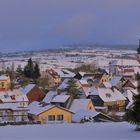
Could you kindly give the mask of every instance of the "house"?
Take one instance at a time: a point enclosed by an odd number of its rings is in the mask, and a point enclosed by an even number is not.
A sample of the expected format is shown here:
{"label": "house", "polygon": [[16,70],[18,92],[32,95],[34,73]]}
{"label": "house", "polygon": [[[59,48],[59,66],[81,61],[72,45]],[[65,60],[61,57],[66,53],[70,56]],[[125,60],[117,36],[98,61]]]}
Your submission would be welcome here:
{"label": "house", "polygon": [[11,81],[9,76],[5,75],[1,75],[0,78],[0,90],[3,91],[1,90],[6,90],[10,89],[11,85]]}
{"label": "house", "polygon": [[70,95],[57,95],[52,99],[51,104],[59,106],[66,108],[68,108],[71,103],[72,98],[71,97]]}
{"label": "house", "polygon": [[128,109],[130,105],[131,106],[133,103],[133,97],[138,94],[138,91],[137,90],[129,89],[127,91],[126,89],[123,93],[124,97],[128,100],[126,100],[126,105],[127,103],[126,109]]}
{"label": "house", "polygon": [[116,76],[112,77],[110,81],[109,81],[112,86],[113,87],[114,87],[120,90],[122,89],[122,86],[125,81],[121,76]]}
{"label": "house", "polygon": [[[84,72],[79,72],[73,77],[76,79],[81,80],[84,76],[86,73]],[[92,75],[93,77],[93,74]]]}
{"label": "house", "polygon": [[94,106],[96,106],[107,107],[109,111],[113,110],[122,111],[125,109],[125,103],[126,99],[116,88],[110,89],[112,88],[91,88],[91,90],[89,92],[88,98],[92,99],[92,100],[94,104]]}
{"label": "house", "polygon": [[43,78],[47,78],[48,82],[48,87],[50,88],[57,87],[61,82],[60,74],[59,76],[58,73],[53,69],[47,69],[41,77]]}
{"label": "house", "polygon": [[91,122],[112,122],[116,121],[112,118],[100,112],[92,111],[94,112],[84,110],[80,110],[74,114],[72,118],[72,120],[74,123],[78,123]]}
{"label": "house", "polygon": [[31,112],[29,113],[34,115],[34,118],[37,122],[38,120],[41,124],[52,123],[70,123],[72,122],[72,118],[73,112],[67,109],[60,106],[52,105],[48,105],[44,107],[35,107],[33,110],[33,108],[29,111]]}
{"label": "house", "polygon": [[124,68],[138,68],[140,65],[138,61],[137,60],[127,59],[118,59],[120,60],[115,60],[111,62],[109,66],[110,72],[111,73],[115,75],[120,76],[123,74],[124,70]]}
{"label": "house", "polygon": [[95,108],[92,101],[90,100],[92,99],[74,99],[71,104],[70,109],[72,111],[76,113],[76,112],[80,110],[91,111],[95,111]]}
{"label": "house", "polygon": [[135,79],[135,72],[134,68],[124,68],[123,71],[123,75],[124,79]]}
{"label": "house", "polygon": [[103,73],[98,73],[94,75],[93,81],[92,85],[95,87],[99,87],[102,83],[107,82],[109,81],[111,77],[107,74],[105,73],[101,74]]}
{"label": "house", "polygon": [[132,80],[128,79],[123,85],[123,87],[122,85],[123,89],[135,89],[135,91],[138,87],[138,83],[137,80]]}
{"label": "house", "polygon": [[68,78],[74,78],[75,74],[72,72],[66,69],[54,69],[54,71],[58,73],[58,74],[62,80]]}
{"label": "house", "polygon": [[69,85],[69,81],[72,80],[74,81],[77,89],[77,91],[78,89],[82,97],[82,90],[83,92],[82,86],[79,81],[80,80],[74,79],[65,79],[59,86],[57,89],[58,94],[68,94],[66,93],[66,89],[67,89]]}
{"label": "house", "polygon": [[24,107],[19,107],[17,103],[1,103],[0,106],[0,123],[16,123],[20,122],[24,123],[22,122],[26,122],[30,121],[28,119],[28,109]]}
{"label": "house", "polygon": [[82,87],[89,87],[90,86],[87,79],[81,78],[83,79],[79,80],[80,83]]}
{"label": "house", "polygon": [[29,102],[29,101],[26,95],[24,94],[19,90],[9,90],[7,91],[1,91],[0,94],[0,103],[17,103],[20,105],[18,106],[24,107],[22,106],[27,107]]}
{"label": "house", "polygon": [[57,87],[58,92],[63,92],[68,86],[68,81],[71,79],[66,79],[59,85],[58,89]]}
{"label": "house", "polygon": [[99,87],[104,88],[111,88],[112,86],[110,82],[104,82],[102,83],[101,83]]}
{"label": "house", "polygon": [[39,101],[38,102],[42,101],[45,96],[44,92],[36,85],[34,84],[30,84],[28,85],[21,90],[24,94],[26,94],[29,101],[29,104],[35,101]]}
{"label": "house", "polygon": [[88,80],[89,79],[95,81],[94,83],[97,82],[99,83],[108,81],[110,78],[110,76],[106,73],[90,73],[80,72],[76,74],[74,78],[79,80],[83,79],[87,79]]}
{"label": "house", "polygon": [[51,102],[56,95],[58,95],[57,92],[57,91],[50,90],[46,95],[43,100],[42,103],[43,101],[44,105],[48,105],[52,103]]}

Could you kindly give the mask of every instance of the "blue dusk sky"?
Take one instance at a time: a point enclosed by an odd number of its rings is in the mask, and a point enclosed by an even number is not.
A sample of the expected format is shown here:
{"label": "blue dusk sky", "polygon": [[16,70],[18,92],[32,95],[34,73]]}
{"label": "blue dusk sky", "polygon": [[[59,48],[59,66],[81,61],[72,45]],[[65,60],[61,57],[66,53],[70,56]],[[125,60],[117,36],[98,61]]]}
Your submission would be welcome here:
{"label": "blue dusk sky", "polygon": [[140,0],[0,0],[0,52],[19,51],[39,49],[55,48],[60,47],[66,44],[104,44],[137,44],[140,37]]}

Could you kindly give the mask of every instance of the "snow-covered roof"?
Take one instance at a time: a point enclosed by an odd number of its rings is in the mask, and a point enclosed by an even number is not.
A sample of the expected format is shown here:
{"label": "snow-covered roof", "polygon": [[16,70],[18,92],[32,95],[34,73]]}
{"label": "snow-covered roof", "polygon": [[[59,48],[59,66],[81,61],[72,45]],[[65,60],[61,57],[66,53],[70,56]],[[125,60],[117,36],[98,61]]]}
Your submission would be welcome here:
{"label": "snow-covered roof", "polygon": [[134,72],[126,72],[122,75],[125,76],[134,76]]}
{"label": "snow-covered roof", "polygon": [[124,97],[125,97],[130,101],[128,102],[133,102],[133,93],[129,90],[127,90],[123,93]]}
{"label": "snow-covered roof", "polygon": [[16,103],[17,102],[23,102],[21,101],[25,102],[28,102],[29,101],[26,95],[24,94],[20,94],[22,95],[15,96]]}
{"label": "snow-covered roof", "polygon": [[34,84],[30,84],[28,85],[21,90],[24,94],[26,94],[32,90],[36,85]]}
{"label": "snow-covered roof", "polygon": [[111,88],[112,86],[110,82],[103,82],[103,85],[107,88]]}
{"label": "snow-covered roof", "polygon": [[115,101],[126,100],[126,99],[118,90],[114,88],[113,90],[110,88],[98,88],[96,89],[95,87],[94,90],[88,95],[97,95],[105,102],[110,102]]}
{"label": "snow-covered roof", "polygon": [[57,95],[57,91],[49,91],[46,95],[44,99],[43,98],[43,102],[50,104],[53,98]]}
{"label": "snow-covered roof", "polygon": [[120,91],[115,88],[113,90],[113,94],[115,95],[116,101],[122,100],[126,100],[126,99]]}
{"label": "snow-covered roof", "polygon": [[126,90],[126,92],[125,90],[123,94],[124,96],[125,97],[130,101],[128,102],[133,102],[133,96],[138,94],[138,91],[136,90]]}
{"label": "snow-covered roof", "polygon": [[43,107],[36,103],[35,103],[31,105],[30,104],[28,108],[30,113],[35,115],[39,115],[41,113],[50,109],[54,107],[58,107],[62,109],[73,113],[73,112],[65,108],[59,106],[53,105],[48,105]]}
{"label": "snow-covered roof", "polygon": [[15,95],[20,95],[24,93],[20,91],[22,90],[20,90],[16,89],[18,90],[15,89],[13,90],[0,91],[0,97],[6,95],[10,96]]}
{"label": "snow-covered roof", "polygon": [[108,102],[113,101],[126,100],[126,98],[116,89],[115,88],[113,92],[111,89],[107,88],[101,88],[97,91],[99,91],[99,95],[103,101]]}
{"label": "snow-covered roof", "polygon": [[65,103],[70,97],[70,95],[58,95],[56,96],[55,96],[51,102],[52,102],[55,103],[53,102]]}
{"label": "snow-covered roof", "polygon": [[71,107],[70,105],[70,110],[74,112],[77,112],[79,110],[87,110],[88,109],[88,105],[91,100],[92,99],[74,99],[72,102]]}
{"label": "snow-covered roof", "polygon": [[9,80],[9,76],[3,75],[1,75],[0,78],[0,80]]}
{"label": "snow-covered roof", "polygon": [[93,76],[84,76],[84,78],[83,76],[81,80],[87,80],[85,81],[89,80],[93,80]]}
{"label": "snow-covered roof", "polygon": [[1,103],[0,105],[0,109],[6,109],[19,110],[27,110],[27,108],[20,108],[19,104],[17,103]]}
{"label": "snow-covered roof", "polygon": [[6,96],[2,98],[0,98],[0,100],[4,103],[9,103],[22,102],[28,102],[29,101],[26,95],[22,94],[24,95],[18,95],[13,98],[10,96]]}
{"label": "snow-covered roof", "polygon": [[88,92],[90,96],[91,95],[99,95],[98,90],[97,88],[93,87],[91,87]]}
{"label": "snow-covered roof", "polygon": [[139,94],[138,90],[134,89],[131,89],[131,92],[136,95]]}
{"label": "snow-covered roof", "polygon": [[120,76],[114,76],[116,77],[112,77],[112,80],[111,78],[110,82],[112,86],[116,86],[120,81],[122,77]]}
{"label": "snow-covered roof", "polygon": [[78,81],[81,83],[79,84],[84,85],[88,85],[88,83],[86,79],[82,79]]}
{"label": "snow-covered roof", "polygon": [[80,110],[78,111],[73,115],[72,120],[74,122],[82,122],[80,121],[86,117],[86,118],[93,117],[94,117],[100,114],[100,112],[93,112],[84,110]]}
{"label": "snow-covered roof", "polygon": [[138,87],[138,81],[136,80],[131,80],[131,83],[136,87]]}
{"label": "snow-covered roof", "polygon": [[28,108],[30,113],[36,115],[37,115],[53,107],[54,107],[54,105],[50,105],[44,106],[45,107],[40,106],[38,102],[33,102],[33,104],[29,105]]}
{"label": "snow-covered roof", "polygon": [[140,68],[138,67],[134,67],[133,70],[134,68],[134,72],[135,74],[140,73]]}
{"label": "snow-covered roof", "polygon": [[54,69],[58,74],[60,77],[65,78],[72,78],[76,75],[74,73],[66,69]]}
{"label": "snow-covered roof", "polygon": [[79,72],[79,73],[83,78],[84,74],[87,74],[84,72]]}
{"label": "snow-covered roof", "polygon": [[68,84],[68,81],[71,79],[65,79],[60,85],[58,88],[58,89],[63,90],[66,88],[67,88]]}
{"label": "snow-covered roof", "polygon": [[126,109],[128,109],[132,107],[133,106],[133,102],[129,102],[126,107]]}
{"label": "snow-covered roof", "polygon": [[86,96],[86,98],[89,94],[90,87],[84,87],[82,88]]}
{"label": "snow-covered roof", "polygon": [[12,103],[17,102],[24,102],[22,101],[27,102],[29,101],[26,95],[24,94],[19,90],[11,90],[13,91],[9,90],[8,91],[4,91],[0,92],[0,100],[4,103],[9,103],[7,102],[11,103],[14,102]]}

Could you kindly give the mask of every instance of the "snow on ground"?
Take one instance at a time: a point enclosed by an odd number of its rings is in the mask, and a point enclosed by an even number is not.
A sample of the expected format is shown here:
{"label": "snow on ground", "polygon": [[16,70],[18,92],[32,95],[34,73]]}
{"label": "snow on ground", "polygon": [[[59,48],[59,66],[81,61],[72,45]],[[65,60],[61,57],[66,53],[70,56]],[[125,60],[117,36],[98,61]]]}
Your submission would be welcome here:
{"label": "snow on ground", "polygon": [[98,123],[78,124],[55,124],[39,125],[11,126],[1,126],[0,129],[0,139],[29,139],[27,140],[36,139],[40,140],[43,139],[68,139],[72,139],[77,140],[79,139],[90,140],[88,139],[95,140],[136,140],[140,139],[140,132],[134,130],[135,127],[127,123],[123,122],[124,123]]}

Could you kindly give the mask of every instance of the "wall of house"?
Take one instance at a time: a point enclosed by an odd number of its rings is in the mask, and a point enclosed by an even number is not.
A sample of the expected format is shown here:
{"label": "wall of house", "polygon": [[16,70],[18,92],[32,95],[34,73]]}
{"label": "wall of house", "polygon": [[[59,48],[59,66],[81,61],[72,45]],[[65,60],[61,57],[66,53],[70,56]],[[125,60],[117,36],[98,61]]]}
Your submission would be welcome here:
{"label": "wall of house", "polygon": [[58,75],[58,77],[54,77],[47,72],[46,73],[45,78],[46,76],[49,81],[48,82],[49,85],[47,86],[51,87],[49,88],[57,86],[61,81],[61,79]]}
{"label": "wall of house", "polygon": [[136,87],[129,81],[128,81],[124,84],[123,88],[126,88],[130,87],[134,89],[137,89],[137,87]]}
{"label": "wall of house", "polygon": [[11,83],[10,79],[6,80],[0,80],[0,89],[3,89],[8,90],[10,88],[11,84]]}
{"label": "wall of house", "polygon": [[[71,123],[72,121],[72,113],[62,109],[55,107],[51,109],[40,114],[36,117],[37,120],[41,122],[41,124],[44,124],[50,121],[48,121],[48,116],[51,115],[55,115],[55,118],[57,118],[57,115],[63,115],[64,121],[68,123]],[[54,122],[56,121],[51,121]]]}
{"label": "wall of house", "polygon": [[109,112],[110,111],[113,110],[120,111],[124,111],[125,107],[125,100],[121,100],[119,101],[110,102],[106,102],[105,101],[104,106],[108,107]]}
{"label": "wall of house", "polygon": [[26,110],[20,110],[22,111],[18,110],[14,110],[14,111],[10,109],[3,109],[1,110],[0,111],[0,123],[11,122],[25,122],[29,121],[28,118],[28,111]]}
{"label": "wall of house", "polygon": [[91,99],[95,107],[96,106],[104,106],[104,103],[101,98],[97,95],[92,95],[87,98]]}
{"label": "wall of house", "polygon": [[88,105],[87,109],[91,111],[96,111],[94,106],[91,100]]}
{"label": "wall of house", "polygon": [[42,101],[42,100],[45,96],[45,95],[39,88],[35,86],[28,94],[27,92],[27,97],[29,101],[29,104],[33,102],[34,101],[40,101],[38,102]]}

